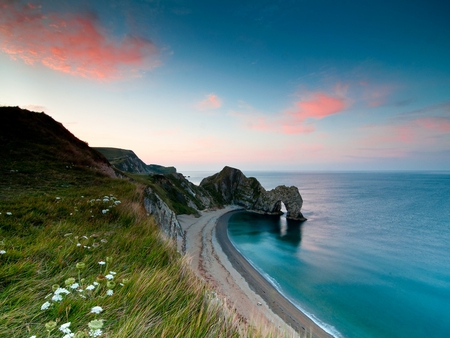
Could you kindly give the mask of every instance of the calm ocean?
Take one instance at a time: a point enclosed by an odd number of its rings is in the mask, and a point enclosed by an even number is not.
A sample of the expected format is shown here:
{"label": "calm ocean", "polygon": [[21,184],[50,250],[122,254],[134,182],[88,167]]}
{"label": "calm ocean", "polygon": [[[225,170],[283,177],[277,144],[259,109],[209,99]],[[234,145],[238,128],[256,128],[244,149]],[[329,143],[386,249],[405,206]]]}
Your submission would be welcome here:
{"label": "calm ocean", "polygon": [[[277,287],[287,297],[328,331],[338,337],[409,337],[450,337],[450,172],[335,172],[312,173],[302,172],[243,172],[248,176],[256,177],[268,191],[280,184],[298,186],[304,201],[302,212],[308,220],[302,223],[286,221],[285,217],[271,217],[245,212],[237,214],[230,219],[229,228],[230,238],[241,253]],[[202,178],[213,173],[189,173],[191,182],[198,184]]]}

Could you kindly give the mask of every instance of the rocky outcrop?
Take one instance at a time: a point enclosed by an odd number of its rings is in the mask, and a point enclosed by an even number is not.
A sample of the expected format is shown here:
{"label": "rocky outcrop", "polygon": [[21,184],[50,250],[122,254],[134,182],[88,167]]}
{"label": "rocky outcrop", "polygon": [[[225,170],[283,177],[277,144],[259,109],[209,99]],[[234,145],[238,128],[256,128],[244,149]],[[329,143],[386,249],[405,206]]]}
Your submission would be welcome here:
{"label": "rocky outcrop", "polygon": [[102,147],[97,147],[93,149],[95,149],[104,155],[113,166],[118,169],[124,172],[139,174],[167,174],[176,173],[176,167],[166,167],[159,165],[153,164],[147,165],[131,150],[122,149],[118,148]]}
{"label": "rocky outcrop", "polygon": [[144,201],[144,205],[147,212],[154,217],[155,221],[168,237],[176,240],[178,236],[183,237],[183,231],[178,221],[175,213],[150,187],[145,188]]}
{"label": "rocky outcrop", "polygon": [[303,201],[301,196],[297,188],[293,186],[289,187],[283,186],[279,186],[272,190],[266,191],[256,179],[251,177],[247,178],[240,170],[226,166],[221,172],[206,178],[201,181],[200,186],[211,194],[220,205],[233,204],[241,206],[247,210],[257,212],[269,214],[282,214],[281,207],[283,202],[286,207],[287,212],[286,217],[290,219],[303,221],[306,220],[301,212]]}

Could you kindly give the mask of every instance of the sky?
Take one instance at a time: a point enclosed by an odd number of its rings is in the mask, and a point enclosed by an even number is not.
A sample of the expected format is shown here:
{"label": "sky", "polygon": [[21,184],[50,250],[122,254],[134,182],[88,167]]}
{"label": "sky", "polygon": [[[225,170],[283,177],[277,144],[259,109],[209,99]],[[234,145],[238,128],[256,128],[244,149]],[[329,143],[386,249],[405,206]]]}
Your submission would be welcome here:
{"label": "sky", "polygon": [[49,115],[91,146],[131,149],[146,163],[175,166],[179,172],[195,170],[219,170],[226,165],[248,170],[450,170],[450,2],[446,0],[306,0],[288,1],[118,0],[74,1],[60,0],[22,1],[0,0],[0,106],[17,106]]}

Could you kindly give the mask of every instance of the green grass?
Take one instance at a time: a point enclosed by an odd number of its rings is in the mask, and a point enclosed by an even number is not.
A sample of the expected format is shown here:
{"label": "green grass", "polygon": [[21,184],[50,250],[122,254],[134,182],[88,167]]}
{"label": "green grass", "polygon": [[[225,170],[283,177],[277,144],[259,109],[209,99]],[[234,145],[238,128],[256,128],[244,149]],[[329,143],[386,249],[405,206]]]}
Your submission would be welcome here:
{"label": "green grass", "polygon": [[[126,181],[110,180],[109,184],[81,189],[62,189],[52,196],[30,196],[0,202],[1,238],[0,249],[6,251],[0,258],[0,337],[48,336],[44,324],[54,320],[60,325],[70,321],[73,332],[88,330],[87,323],[95,317],[89,310],[94,306],[100,306],[106,310],[98,316],[105,320],[105,335],[117,337],[144,337],[148,336],[169,337],[193,337],[238,336],[238,332],[231,322],[207,302],[209,292],[203,283],[199,282],[175,250],[161,236],[151,217],[147,217],[141,202],[142,189]],[[99,274],[107,274],[110,270],[116,272],[116,284],[113,296],[105,296],[106,288],[94,296],[85,298],[79,296],[89,294],[75,291],[65,297],[62,302],[53,304],[49,310],[41,310],[41,305],[48,300],[47,295],[52,294],[52,285],[57,284],[63,286],[66,279],[73,276],[84,288],[96,280]],[[105,272],[98,262],[111,256],[112,262]],[[80,281],[76,267],[79,262],[86,263],[86,268],[80,272],[84,283]],[[50,335],[58,337],[63,335],[56,328]],[[124,279],[130,280],[123,287],[118,283]],[[112,196],[122,202],[115,204],[111,200]],[[109,196],[110,201],[104,202],[104,196]],[[105,214],[101,211],[109,209]]]}
{"label": "green grass", "polygon": [[[62,337],[63,333],[57,329],[63,324],[69,322],[72,332],[89,333],[88,323],[95,319],[104,319],[103,337],[258,337],[263,335],[259,329],[245,325],[226,309],[205,284],[197,278],[171,244],[164,239],[151,217],[147,216],[142,203],[143,186],[119,179],[104,179],[101,184],[79,187],[59,187],[48,192],[38,189],[27,195],[19,194],[0,201],[0,249],[7,253],[0,255],[0,337]],[[83,292],[73,291],[60,302],[55,302],[46,310],[41,310],[41,306],[53,296],[52,285],[57,284],[64,288],[66,279],[73,277],[83,290],[109,271],[116,271],[114,294],[108,297],[106,283],[100,283],[95,292]],[[100,306],[105,310],[100,314],[96,315],[89,313],[93,306]],[[58,326],[48,333],[45,324],[54,320]],[[113,261],[105,268],[97,263],[108,257]],[[85,269],[77,270],[76,263],[85,262]],[[106,195],[110,201],[103,201]],[[271,333],[263,336],[277,336]]]}

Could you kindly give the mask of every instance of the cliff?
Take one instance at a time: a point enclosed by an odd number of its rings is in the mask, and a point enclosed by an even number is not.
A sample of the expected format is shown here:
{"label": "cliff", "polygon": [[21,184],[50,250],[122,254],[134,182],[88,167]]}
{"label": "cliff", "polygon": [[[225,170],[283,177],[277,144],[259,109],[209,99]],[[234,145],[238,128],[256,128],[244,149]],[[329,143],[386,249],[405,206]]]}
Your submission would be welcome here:
{"label": "cliff", "polygon": [[124,172],[139,174],[167,174],[176,173],[176,167],[167,167],[159,165],[153,164],[147,165],[131,150],[122,149],[118,148],[102,147],[95,147],[95,149],[104,155],[114,167]]}
{"label": "cliff", "polygon": [[303,221],[306,220],[301,212],[303,201],[301,196],[297,188],[293,186],[289,187],[283,186],[279,186],[272,190],[266,191],[254,177],[247,178],[240,170],[226,166],[218,173],[204,179],[200,182],[200,187],[209,192],[219,204],[234,204],[244,207],[246,210],[268,214],[281,214],[281,206],[283,202],[287,210],[286,218],[290,219]]}

